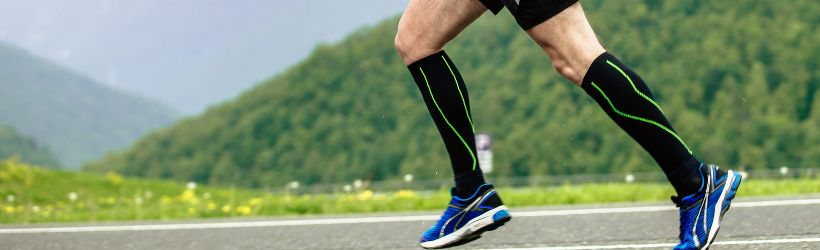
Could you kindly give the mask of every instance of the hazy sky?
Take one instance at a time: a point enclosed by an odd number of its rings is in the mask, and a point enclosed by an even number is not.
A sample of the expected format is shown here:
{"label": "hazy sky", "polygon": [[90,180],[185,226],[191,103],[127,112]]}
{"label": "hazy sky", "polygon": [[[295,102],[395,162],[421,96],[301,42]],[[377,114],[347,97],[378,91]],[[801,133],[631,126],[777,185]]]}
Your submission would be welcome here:
{"label": "hazy sky", "polygon": [[360,27],[400,14],[407,1],[389,0],[360,0],[354,1],[314,0],[310,1],[258,0],[40,0],[33,1],[0,0],[0,40],[11,43],[117,88],[162,101],[187,114],[200,112],[207,106],[233,97],[254,84],[271,76],[303,58],[320,42],[334,42]]}

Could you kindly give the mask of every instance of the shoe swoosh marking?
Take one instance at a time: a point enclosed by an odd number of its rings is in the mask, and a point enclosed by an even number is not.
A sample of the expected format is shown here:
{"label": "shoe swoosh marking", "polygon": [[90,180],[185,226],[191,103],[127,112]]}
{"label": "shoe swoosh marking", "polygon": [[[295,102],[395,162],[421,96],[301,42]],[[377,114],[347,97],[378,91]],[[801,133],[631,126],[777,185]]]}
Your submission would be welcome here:
{"label": "shoe swoosh marking", "polygon": [[707,205],[710,192],[711,192],[713,175],[712,174],[712,168],[710,165],[710,174],[707,178],[707,185],[705,185],[706,189],[703,197],[702,197],[700,206],[691,231],[696,248],[699,247],[701,243],[696,231],[698,223],[701,219],[701,214],[703,214],[703,221],[702,225],[704,229],[704,232],[706,232],[706,221],[707,223],[706,217],[708,213]]}
{"label": "shoe swoosh marking", "polygon": [[699,246],[700,244],[696,231],[697,226],[701,216],[703,208],[703,204],[705,204],[705,203],[702,198],[701,200],[701,204],[698,208],[698,213],[697,211],[696,217],[693,223],[691,232],[692,236],[693,239],[696,246]]}
{"label": "shoe swoosh marking", "polygon": [[[708,183],[707,187],[710,187],[706,191],[704,198],[704,202],[703,217],[702,227],[705,234],[706,238],[704,242],[702,242],[705,246],[709,241],[708,237],[710,231],[708,226],[709,220],[709,204],[712,193],[716,190],[716,186],[714,180],[716,173],[714,166],[710,166],[710,173],[708,179]],[[712,220],[714,223],[714,218]]]}
{"label": "shoe swoosh marking", "polygon": [[[465,216],[466,218],[467,212],[468,212],[478,205],[488,194],[493,193],[491,192],[487,192],[483,194],[482,195],[482,196],[477,198],[476,200],[467,206],[461,211],[454,216],[447,220],[443,225],[440,231],[439,237],[440,237],[444,236],[444,232],[446,228],[449,224],[451,222],[456,218],[461,218],[457,221],[456,222],[456,226],[462,221]],[[454,227],[454,231],[458,229]],[[491,191],[495,191],[493,190],[491,189]]]}
{"label": "shoe swoosh marking", "polygon": [[490,192],[487,192],[485,196],[480,200],[479,204],[481,204],[488,198],[493,194],[495,193],[495,190],[490,190]]}
{"label": "shoe swoosh marking", "polygon": [[[720,225],[720,220],[719,215],[722,211],[722,207],[726,197],[727,193],[731,190],[731,186],[725,186],[719,198],[714,211],[713,216],[716,216],[713,219],[712,227],[708,235],[707,243],[705,247],[707,248],[711,245],[712,241],[716,235],[718,229]],[[735,178],[735,173],[731,170],[729,170],[727,176],[725,183],[733,183]]]}
{"label": "shoe swoosh marking", "polygon": [[452,220],[460,216],[464,213],[465,210],[463,210],[461,211],[446,221],[445,222],[440,230],[439,238],[443,237],[444,236],[444,232],[446,228]]}
{"label": "shoe swoosh marking", "polygon": [[702,226],[703,230],[707,237],[702,244],[708,244],[708,238],[709,230],[708,225],[709,221],[709,199],[713,193],[716,189],[716,185],[714,181],[716,174],[716,169],[713,164],[710,168],[710,174],[708,178],[708,185],[706,185],[710,188],[706,191],[706,195],[704,196],[703,215],[702,220],[703,218]]}
{"label": "shoe swoosh marking", "polygon": [[465,217],[466,217],[467,213],[472,210],[479,206],[483,201],[491,195],[495,191],[492,189],[483,194],[472,203],[467,207],[465,208],[464,212],[464,216],[463,216],[456,222],[455,226],[458,226]]}

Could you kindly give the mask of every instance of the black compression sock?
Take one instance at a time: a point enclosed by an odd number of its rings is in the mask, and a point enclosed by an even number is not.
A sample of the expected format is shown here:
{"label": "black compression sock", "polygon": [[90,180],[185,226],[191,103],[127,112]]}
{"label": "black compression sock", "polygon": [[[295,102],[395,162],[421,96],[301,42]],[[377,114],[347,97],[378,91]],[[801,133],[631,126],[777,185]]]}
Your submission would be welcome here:
{"label": "black compression sock", "polygon": [[648,87],[639,76],[614,57],[608,53],[604,53],[594,60],[584,78],[581,86],[602,108],[611,118],[618,125],[645,149],[661,167],[679,195],[684,196],[697,192],[700,188],[702,180],[699,170],[703,163],[693,156],[691,151],[681,138],[677,134],[665,117]]}
{"label": "black compression sock", "polygon": [[455,176],[456,191],[459,196],[472,194],[478,186],[484,184],[484,178],[477,161],[474,130],[471,118],[469,100],[466,86],[458,71],[453,63],[443,50],[410,64],[408,67],[420,91],[432,118],[435,123],[448,151]]}

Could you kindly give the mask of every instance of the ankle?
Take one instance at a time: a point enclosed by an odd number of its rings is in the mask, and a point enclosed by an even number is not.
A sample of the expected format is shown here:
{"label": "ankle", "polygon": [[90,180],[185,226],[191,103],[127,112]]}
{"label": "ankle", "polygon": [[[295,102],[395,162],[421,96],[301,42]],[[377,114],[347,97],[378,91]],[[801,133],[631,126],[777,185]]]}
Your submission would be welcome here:
{"label": "ankle", "polygon": [[706,183],[705,181],[705,177],[709,171],[707,166],[702,163],[696,158],[693,156],[678,166],[674,172],[667,174],[667,178],[673,186],[679,197],[685,197],[689,195],[694,194],[703,190]]}
{"label": "ankle", "polygon": [[456,196],[464,198],[471,196],[478,188],[486,183],[484,179],[483,174],[480,170],[475,171],[471,171],[466,173],[458,174],[455,179],[455,186]]}

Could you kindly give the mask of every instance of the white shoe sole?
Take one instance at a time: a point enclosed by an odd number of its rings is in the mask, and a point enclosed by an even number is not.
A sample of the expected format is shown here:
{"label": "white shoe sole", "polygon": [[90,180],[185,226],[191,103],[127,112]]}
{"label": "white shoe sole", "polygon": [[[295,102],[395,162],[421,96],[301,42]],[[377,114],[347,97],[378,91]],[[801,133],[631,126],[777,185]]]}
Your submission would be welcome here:
{"label": "white shoe sole", "polygon": [[421,247],[429,249],[432,248],[442,248],[461,241],[465,239],[477,238],[485,227],[488,227],[496,222],[493,218],[495,214],[503,210],[507,210],[506,206],[502,205],[500,206],[488,211],[466,223],[465,225],[452,233],[435,240],[423,242],[420,243]]}

